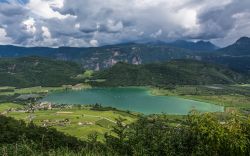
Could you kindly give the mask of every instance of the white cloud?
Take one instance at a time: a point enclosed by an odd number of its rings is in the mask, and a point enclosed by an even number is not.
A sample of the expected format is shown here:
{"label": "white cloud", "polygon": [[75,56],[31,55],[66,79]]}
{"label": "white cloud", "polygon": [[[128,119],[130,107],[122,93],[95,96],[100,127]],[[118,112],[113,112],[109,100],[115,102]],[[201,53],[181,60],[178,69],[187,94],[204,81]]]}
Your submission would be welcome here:
{"label": "white cloud", "polygon": [[107,25],[109,31],[113,32],[117,32],[122,30],[123,28],[123,23],[120,21],[116,22],[112,20],[108,20]]}
{"label": "white cloud", "polygon": [[98,41],[93,39],[93,40],[90,41],[90,45],[94,47],[97,47],[98,45]]}
{"label": "white cloud", "polygon": [[53,8],[59,8],[63,7],[63,0],[30,0],[26,7],[34,14],[40,17],[45,18],[56,18],[63,19],[68,17],[70,15],[63,15],[61,14]]}
{"label": "white cloud", "polygon": [[6,37],[6,33],[5,29],[1,28],[0,29],[0,44],[9,44],[14,41],[10,40],[12,39],[8,37]]}
{"label": "white cloud", "polygon": [[33,18],[30,18],[24,21],[23,22],[24,25],[27,32],[34,34],[36,32],[35,21]]}
{"label": "white cloud", "polygon": [[185,9],[187,8],[179,10],[177,14],[176,15],[175,22],[179,22],[183,27],[187,29],[191,29],[199,27],[198,23],[197,22],[197,11],[194,9]]}
{"label": "white cloud", "polygon": [[162,30],[160,28],[158,31],[150,35],[151,37],[156,38],[157,38],[162,35]]}
{"label": "white cloud", "polygon": [[78,23],[76,23],[75,26],[75,28],[79,29],[80,28],[80,24]]}
{"label": "white cloud", "polygon": [[48,28],[44,26],[42,26],[41,30],[42,28],[42,34],[44,38],[51,38],[51,34]]}

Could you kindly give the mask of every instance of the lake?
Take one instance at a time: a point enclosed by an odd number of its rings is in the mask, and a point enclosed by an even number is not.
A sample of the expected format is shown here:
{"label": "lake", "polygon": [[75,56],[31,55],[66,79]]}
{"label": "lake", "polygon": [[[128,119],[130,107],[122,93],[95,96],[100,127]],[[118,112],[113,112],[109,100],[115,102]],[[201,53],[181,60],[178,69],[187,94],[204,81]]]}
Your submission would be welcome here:
{"label": "lake", "polygon": [[224,107],[212,104],[190,100],[185,99],[176,97],[168,96],[157,96],[151,95],[149,89],[145,88],[135,88],[129,87],[131,88],[93,88],[84,90],[76,91],[71,90],[69,91],[58,92],[52,93],[45,97],[42,101],[46,101],[51,102],[57,104],[95,104],[97,103],[103,106],[108,106],[123,110],[129,110],[135,112],[140,112],[146,114],[157,114],[161,113],[172,114],[177,114],[184,115],[194,109],[203,112],[224,112]]}

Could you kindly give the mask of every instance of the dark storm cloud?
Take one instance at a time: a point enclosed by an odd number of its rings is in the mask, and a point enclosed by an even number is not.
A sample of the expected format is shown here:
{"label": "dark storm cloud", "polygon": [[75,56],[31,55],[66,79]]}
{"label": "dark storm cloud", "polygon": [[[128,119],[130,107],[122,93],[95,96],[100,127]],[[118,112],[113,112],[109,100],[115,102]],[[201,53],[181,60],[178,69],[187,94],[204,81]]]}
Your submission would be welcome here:
{"label": "dark storm cloud", "polygon": [[[201,25],[201,33],[196,37],[208,39],[214,38],[218,38],[226,36],[235,26],[239,17],[237,19],[237,15],[249,13],[250,9],[250,2],[249,0],[245,0],[237,1],[239,0],[235,0],[230,3],[224,6],[225,7],[214,8],[206,10],[203,10],[199,16],[198,17],[198,21]],[[250,19],[245,19],[246,21]]]}
{"label": "dark storm cloud", "polygon": [[[29,10],[25,9],[22,5],[13,1],[12,3],[0,3],[0,27],[5,31],[7,36],[7,37],[11,38],[14,44],[22,44],[22,42],[33,36],[28,34],[24,27],[24,26],[22,23],[26,18],[28,15]],[[0,40],[1,42],[1,37],[3,38],[6,37],[6,36],[2,36],[1,35]]]}
{"label": "dark storm cloud", "polygon": [[218,44],[224,45],[230,43],[243,35],[250,35],[250,0],[244,0],[172,0],[104,0],[63,0],[32,0],[28,1],[12,0],[4,1],[0,1],[0,36],[0,43],[4,43],[10,39],[12,43],[29,46],[90,46],[109,44],[139,40],[143,41],[158,40],[168,41],[178,39],[197,39],[211,40]]}
{"label": "dark storm cloud", "polygon": [[13,5],[12,3],[12,5],[8,3],[1,3],[0,8],[1,15],[2,14],[6,16],[10,16],[9,17],[18,15],[22,14],[26,12],[26,10],[18,5]]}

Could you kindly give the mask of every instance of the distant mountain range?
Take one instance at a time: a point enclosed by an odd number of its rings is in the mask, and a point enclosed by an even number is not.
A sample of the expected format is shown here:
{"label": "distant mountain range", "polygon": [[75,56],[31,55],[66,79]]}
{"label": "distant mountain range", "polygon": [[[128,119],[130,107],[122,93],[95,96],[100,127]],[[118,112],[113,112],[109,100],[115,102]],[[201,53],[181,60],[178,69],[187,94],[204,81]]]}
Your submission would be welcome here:
{"label": "distant mountain range", "polygon": [[160,61],[165,61],[173,59],[190,58],[194,53],[190,50],[173,47],[166,45],[154,45],[146,44],[128,43],[130,44],[125,44],[105,46],[101,47],[91,48],[82,48],[64,47],[56,48],[34,47],[28,48],[12,46],[0,46],[0,57],[17,57],[32,56],[32,55],[36,56],[40,56],[47,57],[60,60],[73,61],[81,64],[84,68],[97,70],[110,67],[119,62],[125,62],[133,64],[137,64],[148,63],[157,61],[162,62]]}
{"label": "distant mountain range", "polygon": [[36,56],[41,56],[61,60],[73,61],[81,64],[83,68],[89,69],[98,70],[107,68],[112,66],[119,62],[126,62],[132,64],[142,64],[156,62],[162,62],[177,59],[192,59],[201,60],[213,63],[223,64],[235,70],[243,72],[250,72],[250,38],[242,37],[235,43],[227,47],[219,49],[216,46],[209,42],[201,41],[195,42],[181,41],[181,40],[170,43],[161,42],[141,43],[129,43],[116,45],[112,45],[100,47],[86,48],[62,47],[58,48],[36,47],[27,48],[23,47],[11,46],[8,45],[4,46],[0,46],[0,57],[11,57]]}
{"label": "distant mountain range", "polygon": [[191,42],[183,40],[177,40],[177,41],[170,43],[167,44],[169,45],[180,48],[192,50],[194,51],[207,52],[215,51],[215,50],[219,49],[219,48],[210,42],[209,41],[205,41]]}

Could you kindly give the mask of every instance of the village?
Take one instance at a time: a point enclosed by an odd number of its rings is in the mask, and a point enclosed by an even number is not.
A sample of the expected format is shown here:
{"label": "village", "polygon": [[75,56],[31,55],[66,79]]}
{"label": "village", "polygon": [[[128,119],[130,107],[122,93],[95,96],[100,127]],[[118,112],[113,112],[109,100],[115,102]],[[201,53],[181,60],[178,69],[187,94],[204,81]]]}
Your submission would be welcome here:
{"label": "village", "polygon": [[137,117],[133,115],[129,114],[125,112],[112,110],[102,111],[98,111],[97,109],[93,109],[91,105],[75,105],[55,104],[45,101],[39,101],[32,102],[34,97],[30,95],[28,97],[26,94],[26,98],[22,97],[28,104],[22,105],[13,103],[7,104],[0,104],[0,115],[11,117],[25,121],[27,123],[33,123],[38,126],[49,128],[54,128],[65,133],[69,135],[75,136],[79,138],[86,138],[88,134],[92,133],[94,131],[98,132],[100,136],[107,132],[109,132],[116,123],[116,119],[120,117],[126,119],[124,125],[135,121]]}

